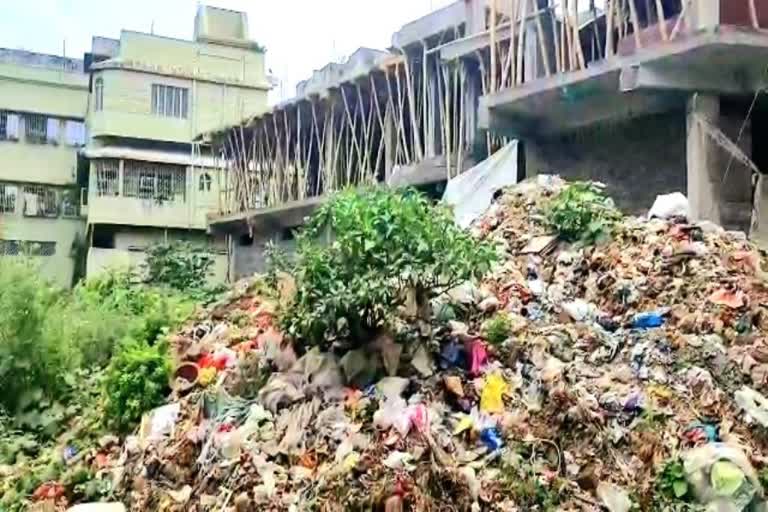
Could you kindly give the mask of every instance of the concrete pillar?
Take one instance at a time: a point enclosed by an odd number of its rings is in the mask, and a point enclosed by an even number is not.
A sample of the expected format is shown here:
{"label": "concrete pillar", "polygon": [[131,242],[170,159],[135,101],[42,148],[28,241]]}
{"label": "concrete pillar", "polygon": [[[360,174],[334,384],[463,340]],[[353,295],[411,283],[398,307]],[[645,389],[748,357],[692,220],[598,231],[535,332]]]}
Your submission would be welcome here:
{"label": "concrete pillar", "polygon": [[687,185],[692,217],[697,220],[710,220],[728,229],[748,231],[751,218],[752,188],[751,169],[736,158],[717,141],[718,137],[725,137],[738,144],[743,154],[751,158],[751,127],[749,121],[745,123],[746,113],[723,102],[716,95],[696,94],[689,101],[687,117]]}
{"label": "concrete pillar", "polygon": [[486,30],[486,14],[485,10],[487,1],[483,0],[465,0],[466,18],[467,19],[466,28],[467,35],[477,34]]}
{"label": "concrete pillar", "polygon": [[687,114],[687,193],[690,204],[691,214],[694,220],[707,220],[720,224],[720,183],[718,179],[717,153],[715,143],[708,134],[704,122],[716,127],[719,123],[720,111],[719,96],[700,94],[695,94],[689,99]]}

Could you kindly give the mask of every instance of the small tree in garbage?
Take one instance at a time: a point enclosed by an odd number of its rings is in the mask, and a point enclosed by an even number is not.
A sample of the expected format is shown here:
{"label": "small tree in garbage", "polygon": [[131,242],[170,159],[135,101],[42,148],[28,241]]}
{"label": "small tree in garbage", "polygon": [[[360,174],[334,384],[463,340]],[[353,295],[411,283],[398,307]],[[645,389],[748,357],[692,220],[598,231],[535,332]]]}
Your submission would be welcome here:
{"label": "small tree in garbage", "polygon": [[337,194],[318,210],[297,238],[297,250],[293,270],[296,281],[296,294],[292,304],[282,312],[283,327],[293,336],[311,345],[321,345],[328,339],[348,333],[353,341],[365,341],[378,329],[385,325],[397,308],[405,303],[409,294],[414,297],[419,311],[426,312],[431,298],[469,279],[478,278],[488,271],[496,256],[494,246],[475,239],[455,224],[450,211],[442,205],[433,206],[425,196],[414,190],[394,191],[381,188],[371,188],[360,190],[348,190]]}

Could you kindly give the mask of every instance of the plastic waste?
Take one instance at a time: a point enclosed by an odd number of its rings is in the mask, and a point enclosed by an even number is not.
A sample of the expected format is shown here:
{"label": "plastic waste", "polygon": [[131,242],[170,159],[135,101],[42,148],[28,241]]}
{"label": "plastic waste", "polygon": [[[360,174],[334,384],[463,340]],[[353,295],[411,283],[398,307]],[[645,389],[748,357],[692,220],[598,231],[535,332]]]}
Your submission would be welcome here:
{"label": "plastic waste", "polygon": [[561,306],[563,310],[568,314],[570,318],[577,322],[582,322],[593,319],[597,316],[597,309],[594,305],[582,300],[575,300],[575,301],[563,303]]}
{"label": "plastic waste", "polygon": [[709,296],[709,301],[713,303],[713,304],[726,306],[732,309],[739,309],[745,305],[745,301],[744,294],[740,291],[732,291],[725,289],[718,289]]}
{"label": "plastic waste", "polygon": [[208,367],[200,369],[198,376],[198,382],[201,386],[206,387],[216,380],[217,373],[217,369],[214,367]]}
{"label": "plastic waste", "polygon": [[142,419],[139,436],[143,444],[155,442],[160,440],[167,436],[172,434],[180,413],[180,404],[176,402],[155,409],[144,415]]}
{"label": "plastic waste", "polygon": [[467,350],[469,354],[468,369],[469,375],[473,377],[479,376],[483,367],[487,364],[488,359],[487,348],[486,344],[478,339],[476,339],[469,342]]}
{"label": "plastic waste", "polygon": [[418,431],[422,433],[429,433],[429,413],[427,407],[423,404],[420,403],[409,406],[407,410],[407,416],[410,423]]}
{"label": "plastic waste", "polygon": [[481,431],[480,439],[491,452],[495,452],[501,449],[503,445],[503,440],[499,431],[497,427],[489,427],[491,428],[486,428]]}
{"label": "plastic waste", "polygon": [[632,325],[633,328],[642,329],[656,328],[664,325],[665,320],[663,315],[658,312],[649,312],[636,315],[633,320]]}
{"label": "plastic waste", "polygon": [[648,214],[648,219],[657,218],[666,220],[671,218],[678,217],[688,218],[690,210],[689,202],[686,196],[679,192],[657,196]]}
{"label": "plastic waste", "polygon": [[488,414],[496,414],[504,412],[503,396],[507,389],[507,384],[503,377],[498,372],[494,372],[486,377],[481,394],[480,407],[481,412]]}
{"label": "plastic waste", "polygon": [[719,440],[718,426],[699,422],[694,422],[686,428],[684,435],[690,442],[694,443],[715,442]]}
{"label": "plastic waste", "polygon": [[743,388],[735,393],[735,400],[741,409],[745,411],[748,416],[759,423],[763,426],[768,428],[768,398],[748,387],[744,386]]}
{"label": "plastic waste", "polygon": [[596,491],[598,496],[606,508],[611,512],[629,512],[632,506],[632,502],[627,493],[624,489],[611,483],[604,482],[600,482]]}
{"label": "plastic waste", "polygon": [[411,464],[414,458],[410,453],[398,451],[393,451],[381,462],[387,467],[391,469],[400,469],[408,471],[411,471],[415,469],[415,465]]}
{"label": "plastic waste", "polygon": [[409,379],[398,377],[385,377],[378,382],[375,386],[377,392],[387,400],[401,397],[410,383]]}
{"label": "plastic waste", "polygon": [[411,361],[412,366],[417,370],[422,377],[427,378],[434,374],[434,370],[431,358],[427,350],[424,345],[420,345],[415,352]]}
{"label": "plastic waste", "polygon": [[721,443],[710,443],[690,450],[682,456],[687,480],[698,502],[708,506],[711,510],[743,510],[756,499],[762,499],[763,491],[757,474],[746,455],[740,447]]}
{"label": "plastic waste", "polygon": [[374,413],[373,420],[374,427],[385,431],[393,428],[403,437],[407,436],[411,426],[411,420],[408,414],[408,407],[406,402],[400,397],[387,399],[383,402],[378,410]]}
{"label": "plastic waste", "polygon": [[465,395],[461,379],[456,376],[447,376],[443,379],[446,389],[458,397],[464,397]]}
{"label": "plastic waste", "polygon": [[463,357],[461,344],[450,342],[443,346],[440,355],[440,368],[445,369],[461,366]]}

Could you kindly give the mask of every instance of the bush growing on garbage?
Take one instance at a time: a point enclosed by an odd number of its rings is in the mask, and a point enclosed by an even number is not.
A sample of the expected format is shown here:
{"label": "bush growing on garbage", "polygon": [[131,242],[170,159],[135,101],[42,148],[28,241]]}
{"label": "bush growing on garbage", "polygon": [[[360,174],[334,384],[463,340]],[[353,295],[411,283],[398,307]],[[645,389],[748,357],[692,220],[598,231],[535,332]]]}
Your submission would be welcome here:
{"label": "bush growing on garbage", "polygon": [[621,217],[612,200],[605,195],[602,186],[591,182],[574,182],[567,186],[553,198],[549,201],[544,210],[546,223],[558,232],[563,239],[573,242],[578,241],[589,244],[593,243],[608,234],[615,223]]}
{"label": "bush growing on garbage", "polygon": [[682,500],[689,494],[689,487],[682,461],[675,459],[667,462],[658,477],[657,482],[657,486],[662,495],[670,499]]}
{"label": "bush growing on garbage", "polygon": [[487,341],[495,345],[499,345],[508,339],[512,331],[512,320],[507,312],[499,312],[486,322],[483,328],[483,335]]}
{"label": "bush growing on garbage", "polygon": [[427,198],[415,191],[395,191],[379,188],[349,190],[339,193],[318,210],[298,237],[294,268],[297,290],[293,305],[283,312],[283,325],[288,332],[313,344],[321,344],[325,334],[340,334],[347,328],[353,339],[363,340],[384,323],[397,307],[405,303],[406,292],[412,291],[423,315],[430,298],[468,279],[484,274],[495,259],[495,250],[490,244],[479,242],[455,225],[449,211],[441,206],[432,206]]}
{"label": "bush growing on garbage", "polygon": [[165,344],[160,344],[153,346],[128,340],[114,357],[108,369],[104,384],[105,418],[107,425],[120,431],[127,431],[139,421],[144,413],[162,404],[167,396],[172,367]]}

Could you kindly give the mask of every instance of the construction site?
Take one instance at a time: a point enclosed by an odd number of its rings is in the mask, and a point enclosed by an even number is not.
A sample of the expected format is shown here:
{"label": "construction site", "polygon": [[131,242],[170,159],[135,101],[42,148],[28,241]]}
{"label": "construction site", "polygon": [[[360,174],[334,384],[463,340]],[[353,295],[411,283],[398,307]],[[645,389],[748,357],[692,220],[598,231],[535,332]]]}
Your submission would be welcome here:
{"label": "construction site", "polygon": [[[47,283],[27,256],[0,265],[0,438],[0,512],[252,511],[470,512],[768,512],[768,186],[763,178],[768,153],[760,143],[768,134],[768,3],[758,0],[459,0],[397,29],[388,49],[360,48],[342,61],[329,63],[298,84],[294,97],[266,107],[263,49],[248,39],[247,18],[241,13],[200,6],[192,45],[239,54],[250,81],[237,93],[253,101],[253,111],[210,117],[172,144],[110,136],[110,122],[101,126],[103,140],[82,148],[99,199],[121,201],[155,219],[172,219],[170,207],[194,213],[195,224],[120,226],[121,208],[84,228],[90,252],[117,250],[115,236],[137,241],[151,226],[166,243],[145,247],[138,265],[92,274],[67,291]],[[96,74],[143,67],[128,58],[146,35],[122,36],[121,40],[95,39]],[[196,87],[237,80],[195,75],[190,93],[180,85],[152,87],[152,107],[184,120]],[[107,161],[112,154],[175,162],[175,175],[163,180],[132,161]],[[214,250],[168,243],[169,228],[187,239],[207,239]],[[215,113],[215,93],[205,103]]]}

